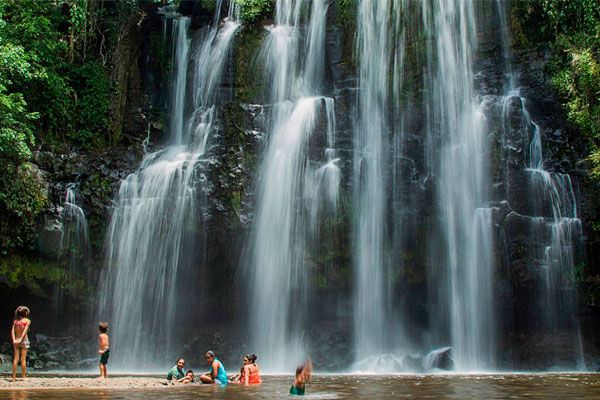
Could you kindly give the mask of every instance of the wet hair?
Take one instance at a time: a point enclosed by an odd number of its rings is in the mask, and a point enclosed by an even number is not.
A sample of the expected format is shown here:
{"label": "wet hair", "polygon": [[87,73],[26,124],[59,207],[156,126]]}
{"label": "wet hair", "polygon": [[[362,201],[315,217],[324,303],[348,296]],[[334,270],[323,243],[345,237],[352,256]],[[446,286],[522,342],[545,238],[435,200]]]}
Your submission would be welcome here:
{"label": "wet hair", "polygon": [[180,362],[178,361],[184,361],[185,364],[185,359],[181,358],[179,358],[178,360],[177,358],[176,364]]}
{"label": "wet hair", "polygon": [[108,330],[108,322],[99,322],[98,327],[100,332],[102,333],[106,333]]}
{"label": "wet hair", "polygon": [[257,359],[257,356],[254,354],[250,354],[245,356],[251,363],[255,363]]}
{"label": "wet hair", "polygon": [[206,352],[206,355],[213,357],[215,357],[215,353],[212,351],[210,350]]}
{"label": "wet hair", "polygon": [[191,369],[187,371],[186,374],[186,375],[191,373],[193,375],[194,374],[193,369],[192,371]]}
{"label": "wet hair", "polygon": [[29,315],[30,311],[28,307],[24,306],[20,306],[15,310],[14,319],[15,320],[19,320],[23,318],[27,318]]}
{"label": "wet hair", "polygon": [[303,365],[298,366],[296,370],[296,376],[299,376],[303,371],[305,367],[304,363]]}

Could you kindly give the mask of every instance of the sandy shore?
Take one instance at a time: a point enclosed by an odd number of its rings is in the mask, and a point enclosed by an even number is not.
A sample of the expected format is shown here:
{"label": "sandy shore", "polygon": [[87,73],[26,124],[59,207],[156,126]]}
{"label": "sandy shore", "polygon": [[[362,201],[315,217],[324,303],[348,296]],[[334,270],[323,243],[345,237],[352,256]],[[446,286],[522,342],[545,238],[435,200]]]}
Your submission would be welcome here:
{"label": "sandy shore", "polygon": [[107,379],[99,379],[95,377],[28,377],[26,381],[22,381],[18,378],[16,382],[10,382],[10,377],[3,375],[0,379],[0,390],[27,389],[96,389],[100,388],[119,389],[137,388],[141,389],[146,388],[150,388],[154,389],[161,388],[172,388],[178,386],[183,386],[182,384],[174,385],[163,385],[167,380],[156,377],[135,377],[131,376],[123,377],[110,377]]}

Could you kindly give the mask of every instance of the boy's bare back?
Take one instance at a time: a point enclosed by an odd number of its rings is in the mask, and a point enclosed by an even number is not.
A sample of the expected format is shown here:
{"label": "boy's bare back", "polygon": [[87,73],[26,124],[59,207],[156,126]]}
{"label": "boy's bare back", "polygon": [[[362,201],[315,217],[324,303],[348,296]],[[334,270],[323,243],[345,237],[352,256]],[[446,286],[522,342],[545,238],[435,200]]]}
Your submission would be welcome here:
{"label": "boy's bare back", "polygon": [[101,353],[108,349],[109,349],[109,339],[108,334],[104,333],[100,333],[99,336],[99,352]]}

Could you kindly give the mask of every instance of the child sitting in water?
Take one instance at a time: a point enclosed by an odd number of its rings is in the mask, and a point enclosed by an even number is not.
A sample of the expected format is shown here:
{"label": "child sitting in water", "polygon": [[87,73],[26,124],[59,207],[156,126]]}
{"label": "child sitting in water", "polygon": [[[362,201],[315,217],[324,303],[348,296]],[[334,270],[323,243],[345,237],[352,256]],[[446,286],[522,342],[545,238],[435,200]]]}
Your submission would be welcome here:
{"label": "child sitting in water", "polygon": [[229,379],[229,382],[235,384],[240,384],[243,382],[244,376],[244,367],[243,365],[240,369],[240,372],[236,374]]}
{"label": "child sitting in water", "polygon": [[194,383],[198,382],[198,379],[195,378],[193,370],[188,370],[183,378],[178,380],[178,382],[186,384],[189,383]]}
{"label": "child sitting in water", "polygon": [[99,362],[100,372],[100,378],[107,378],[107,366],[109,355],[109,338],[107,333],[108,329],[108,322],[99,322],[99,329],[100,332],[99,337],[99,349],[98,353],[101,354]]}
{"label": "child sitting in water", "polygon": [[305,395],[305,383],[310,382],[311,375],[312,371],[312,362],[308,356],[306,362],[300,366],[296,370],[295,379],[290,389],[290,395]]}

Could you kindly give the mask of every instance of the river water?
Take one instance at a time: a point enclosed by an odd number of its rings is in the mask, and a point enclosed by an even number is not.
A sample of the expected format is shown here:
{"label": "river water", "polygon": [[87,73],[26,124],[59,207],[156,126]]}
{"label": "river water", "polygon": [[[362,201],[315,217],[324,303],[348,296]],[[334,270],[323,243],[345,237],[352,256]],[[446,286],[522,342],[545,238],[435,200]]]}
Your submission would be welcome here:
{"label": "river water", "polygon": [[[311,384],[306,386],[306,397],[316,399],[336,399],[353,398],[376,399],[403,398],[426,399],[600,399],[600,374],[578,374],[557,373],[552,374],[462,375],[390,375],[380,376],[336,375],[315,375]],[[237,399],[241,397],[253,399],[270,399],[289,398],[288,390],[292,380],[292,376],[266,376],[262,385],[251,387],[231,385],[224,388],[212,386],[192,385],[155,389],[104,389],[26,390],[0,391],[0,399],[22,400],[37,399],[166,399],[196,399],[200,398]]]}

